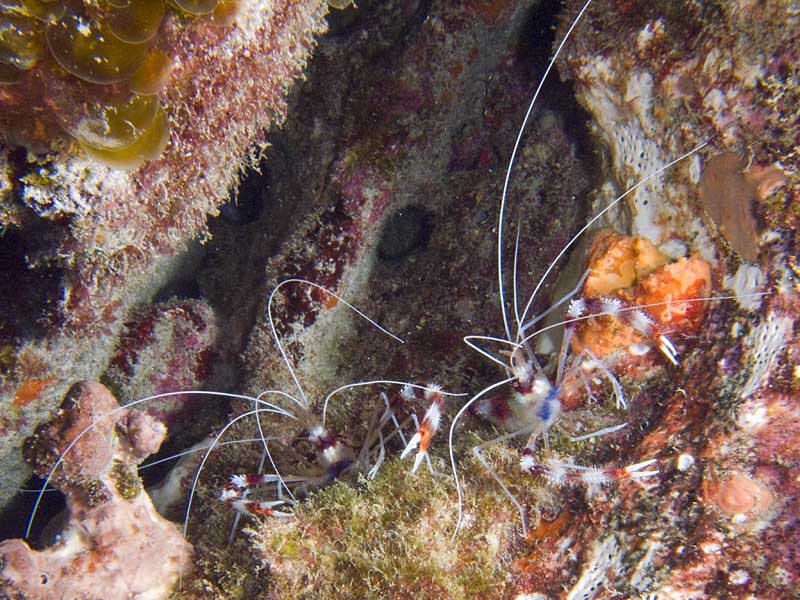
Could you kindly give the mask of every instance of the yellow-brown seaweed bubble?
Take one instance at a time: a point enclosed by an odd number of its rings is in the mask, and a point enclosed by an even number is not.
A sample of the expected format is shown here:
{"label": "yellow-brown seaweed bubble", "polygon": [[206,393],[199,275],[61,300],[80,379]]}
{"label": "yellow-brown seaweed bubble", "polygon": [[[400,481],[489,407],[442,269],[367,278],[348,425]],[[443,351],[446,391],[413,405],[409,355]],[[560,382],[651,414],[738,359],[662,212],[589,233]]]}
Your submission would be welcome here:
{"label": "yellow-brown seaweed bubble", "polygon": [[164,111],[159,105],[152,122],[130,146],[113,150],[98,149],[82,144],[88,156],[110,167],[128,171],[136,169],[147,161],[158,157],[164,150],[169,140],[169,121]]}
{"label": "yellow-brown seaweed bubble", "polygon": [[355,3],[354,0],[328,0],[328,6],[334,9],[339,10],[344,10],[352,6],[355,7]]}
{"label": "yellow-brown seaweed bubble", "polygon": [[[105,164],[125,169],[132,169],[157,156],[164,148],[169,137],[169,119],[158,96],[169,83],[174,62],[172,48],[181,43],[179,30],[192,27],[193,22],[223,26],[235,21],[244,0],[0,0],[0,85],[14,85],[5,89],[9,109],[0,114],[0,126],[10,127],[9,138],[42,152],[46,151],[51,134],[50,124],[57,123],[92,157]],[[161,37],[168,9],[186,15],[207,15],[204,19],[173,18],[168,33]],[[33,135],[31,122],[38,125]]]}
{"label": "yellow-brown seaweed bubble", "polygon": [[235,20],[239,13],[242,5],[242,0],[220,0],[210,16],[209,22],[218,26],[226,26],[232,24]]}
{"label": "yellow-brown seaweed bubble", "polygon": [[165,8],[163,0],[129,0],[128,5],[121,7],[113,6],[106,12],[106,20],[112,33],[121,40],[133,44],[140,44],[153,39],[157,33],[165,13]]}
{"label": "yellow-brown seaweed bubble", "polygon": [[195,15],[204,15],[212,12],[216,7],[218,3],[218,0],[171,0],[178,8],[188,13]]}
{"label": "yellow-brown seaweed bubble", "polygon": [[27,70],[32,68],[42,57],[44,49],[41,43],[39,25],[34,21],[22,17],[6,16],[0,24],[0,62],[20,70]]}
{"label": "yellow-brown seaweed bubble", "polygon": [[143,136],[153,123],[160,107],[158,98],[154,96],[146,96],[130,95],[130,97],[93,103],[86,109],[86,114],[73,125],[65,123],[65,129],[84,146],[102,150],[114,151],[121,150],[130,146]]}
{"label": "yellow-brown seaweed bubble", "polygon": [[162,52],[154,50],[149,52],[128,83],[129,89],[137,94],[144,95],[150,95],[157,94],[165,88],[168,82],[172,69],[172,58]]}
{"label": "yellow-brown seaweed bubble", "polygon": [[102,84],[119,82],[129,79],[136,70],[146,55],[147,49],[144,44],[131,44],[121,40],[113,34],[107,24],[78,13],[70,13],[58,21],[49,25],[46,30],[46,39],[52,55],[61,67],[70,73],[88,82]]}
{"label": "yellow-brown seaweed bubble", "polygon": [[42,21],[47,22],[55,21],[63,17],[66,11],[66,7],[62,0],[21,0],[22,5],[27,13]]}

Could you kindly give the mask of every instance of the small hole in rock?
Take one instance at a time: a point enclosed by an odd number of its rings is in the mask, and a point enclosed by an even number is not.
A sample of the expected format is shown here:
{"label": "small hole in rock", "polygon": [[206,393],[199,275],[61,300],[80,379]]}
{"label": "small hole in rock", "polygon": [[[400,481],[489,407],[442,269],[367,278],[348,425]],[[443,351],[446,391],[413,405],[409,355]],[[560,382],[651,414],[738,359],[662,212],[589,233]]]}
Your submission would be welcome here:
{"label": "small hole in rock", "polygon": [[399,209],[392,214],[385,223],[378,246],[378,255],[381,260],[398,260],[406,257],[417,251],[424,250],[430,238],[432,227],[431,215],[423,209],[417,206],[408,206]]}

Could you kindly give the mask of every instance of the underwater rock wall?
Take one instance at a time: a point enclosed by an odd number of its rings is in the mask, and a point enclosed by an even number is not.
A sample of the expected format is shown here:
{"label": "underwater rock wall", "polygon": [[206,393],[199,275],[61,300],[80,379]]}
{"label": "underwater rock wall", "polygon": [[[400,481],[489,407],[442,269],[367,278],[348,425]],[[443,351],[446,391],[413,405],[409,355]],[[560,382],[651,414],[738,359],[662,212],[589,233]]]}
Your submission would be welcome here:
{"label": "underwater rock wall", "polygon": [[[715,295],[728,294],[734,298],[714,304],[694,352],[686,356],[672,376],[681,383],[662,403],[664,413],[651,421],[637,451],[659,456],[663,475],[648,495],[595,504],[585,513],[581,577],[566,597],[610,597],[614,589],[661,598],[762,597],[795,596],[800,588],[800,560],[798,556],[796,442],[800,413],[796,339],[798,313],[797,216],[800,205],[800,122],[792,105],[800,82],[796,59],[800,41],[800,16],[791,2],[593,3],[559,66],[575,85],[577,98],[593,117],[596,131],[608,147],[613,187],[621,191],[701,142],[708,145],[674,169],[635,190],[628,201],[633,231],[677,253],[696,252],[715,262]],[[573,0],[562,17],[561,35],[582,3]]]}
{"label": "underwater rock wall", "polygon": [[[698,261],[717,301],[709,302],[703,325],[675,334],[679,349],[675,366],[660,354],[628,355],[617,373],[630,403],[627,431],[577,446],[558,441],[557,454],[583,464],[624,464],[655,458],[659,476],[594,490],[556,486],[519,472],[514,443],[502,443],[489,462],[527,510],[532,523],[527,539],[519,534],[519,514],[468,452],[469,447],[492,436],[476,418],[468,419],[455,440],[466,491],[465,524],[455,541],[441,531],[455,528],[453,493],[443,481],[422,474],[428,493],[390,466],[372,483],[338,484],[313,496],[292,521],[268,521],[251,528],[255,548],[271,568],[276,596],[346,588],[356,595],[372,590],[399,597],[430,589],[445,597],[576,598],[641,597],[688,598],[794,595],[799,589],[796,462],[799,415],[797,357],[798,283],[796,221],[798,208],[797,141],[800,130],[789,101],[796,87],[797,14],[790,3],[593,3],[558,65],[588,112],[607,165],[592,199],[596,213],[625,189],[705,141],[703,149],[639,187],[606,224],[652,241],[670,259]],[[336,289],[409,343],[396,348],[353,318],[358,336],[327,341],[313,332],[331,332],[328,312],[344,310],[310,294],[298,310],[299,292],[278,305],[279,322],[296,324],[284,330],[303,385],[317,398],[340,382],[387,373],[410,373],[414,381],[433,380],[454,391],[478,389],[501,378],[457,349],[460,333],[501,333],[496,298],[493,225],[507,145],[499,144],[498,167],[470,145],[494,125],[492,108],[484,108],[484,124],[473,131],[462,125],[447,153],[447,192],[424,178],[424,204],[394,200],[436,165],[439,120],[415,126],[411,120],[400,147],[400,158],[413,163],[416,126],[425,131],[424,166],[404,175],[402,192],[391,185],[392,169],[363,196],[380,201],[389,192],[398,213],[430,210],[433,225],[426,245],[392,262],[380,239],[374,252],[345,254],[345,273],[366,267],[372,274],[365,292],[351,282]],[[538,200],[537,162],[550,150],[563,159],[557,128],[547,130],[547,109],[533,127],[515,177],[524,182],[520,260],[538,260],[520,268],[530,286],[554,252],[540,230],[525,230],[531,221],[565,213]],[[276,385],[295,390],[261,325],[247,353],[258,391]],[[376,406],[367,397],[337,400],[330,419],[357,446]],[[614,423],[614,416],[581,397],[562,424],[587,432]],[[457,194],[464,166],[495,182],[493,190],[465,176],[464,204],[448,204],[442,194]],[[459,228],[469,204],[491,207],[488,223]],[[397,228],[409,237],[415,229],[390,215],[383,224],[382,236]],[[433,4],[421,32],[447,20]],[[564,10],[558,40],[581,4],[573,2]],[[413,77],[444,77],[414,62]],[[586,268],[578,252],[566,271]],[[568,197],[545,185],[549,202]],[[291,473],[303,463],[287,457],[284,465]],[[368,164],[372,173],[385,162],[375,155]],[[447,415],[457,411],[458,400],[447,400]],[[571,171],[559,171],[563,179],[576,182]],[[334,185],[348,181],[335,169]],[[436,114],[426,103],[421,115]],[[485,244],[471,246],[473,235]]]}
{"label": "underwater rock wall", "polygon": [[[404,340],[403,344],[386,336],[324,292],[299,284],[287,284],[275,295],[271,315],[317,421],[326,395],[338,386],[377,378],[441,384],[449,391],[466,392],[495,381],[501,371],[462,345],[462,335],[502,331],[496,296],[495,222],[503,169],[530,94],[532,75],[549,49],[546,27],[537,28],[531,3],[365,2],[336,21],[318,49],[294,108],[307,117],[288,121],[282,132],[272,137],[271,157],[263,169],[265,213],[258,221],[239,225],[219,223],[210,244],[212,277],[234,293],[220,294],[220,314],[232,315],[229,331],[235,336],[245,329],[244,384],[249,394],[278,390],[301,397],[273,341],[266,307],[270,290],[286,277],[302,277],[325,285]],[[343,475],[343,481],[297,507],[299,519],[249,523],[234,539],[234,553],[223,547],[230,531],[229,508],[214,500],[220,483],[259,464],[258,445],[221,448],[206,466],[193,518],[207,526],[196,534],[204,567],[183,593],[211,588],[222,597],[239,597],[268,586],[268,597],[298,597],[307,592],[328,598],[339,589],[355,597],[441,593],[451,598],[509,590],[504,567],[496,561],[514,542],[519,515],[487,472],[467,459],[469,506],[485,508],[469,512],[469,533],[450,544],[455,521],[454,488],[447,478],[430,478],[423,466],[416,481],[404,483],[413,461],[385,465],[372,486],[365,489],[357,470]],[[571,133],[567,120],[582,117],[546,103],[515,172],[509,221],[522,227],[520,261],[526,293],[581,220],[591,179],[585,160],[587,149]],[[379,392],[396,399],[400,386],[374,386],[335,395],[328,406],[327,426],[357,452],[384,406]],[[317,477],[323,472],[302,432],[306,417],[292,402],[265,395],[304,416],[301,423],[264,415],[262,422],[280,473]],[[459,460],[475,441],[474,432],[493,435],[471,415],[459,444]],[[498,470],[519,481],[517,451],[508,449]],[[267,224],[280,229],[282,205],[298,206],[277,238],[262,235]],[[252,438],[256,431],[250,418],[226,432],[225,439]],[[434,440],[437,471],[445,472],[446,429]],[[541,487],[514,486],[522,498],[541,498]],[[459,409],[459,398],[444,402],[448,420]],[[388,461],[396,461],[400,451],[395,439],[386,451]],[[441,557],[431,565],[417,566],[420,555]],[[423,401],[408,404],[407,412],[425,410]],[[230,255],[240,256],[241,266],[231,268]],[[513,257],[513,234],[503,244]],[[240,412],[254,409],[251,403],[241,403]],[[523,217],[536,209],[539,218]],[[261,259],[263,270],[250,267]]]}
{"label": "underwater rock wall", "polygon": [[[443,400],[443,424],[430,445],[433,474],[398,459],[403,444],[387,440],[385,461],[372,481],[356,467],[323,486],[325,461],[302,428],[313,424],[264,414],[261,422],[280,473],[310,481],[292,519],[247,517],[232,536],[232,509],[217,498],[230,477],[258,470],[261,444],[222,446],[209,457],[195,493],[188,533],[196,552],[194,574],[186,578],[177,597],[299,597],[588,598],[792,597],[800,588],[797,463],[800,428],[797,323],[798,318],[796,113],[792,108],[798,16],[790,3],[605,2],[596,0],[567,45],[558,69],[575,87],[557,84],[555,72],[525,137],[512,176],[504,243],[507,293],[519,226],[518,283],[523,301],[557,253],[588,218],[639,179],[705,140],[708,146],[641,187],[602,224],[633,237],[631,243],[657,246],[658,264],[702,264],[702,290],[722,297],[690,315],[691,326],[674,333],[676,365],[654,347],[619,348],[611,325],[601,323],[590,335],[603,342],[630,409],[617,408],[608,378],[590,374],[562,396],[563,415],[549,436],[552,456],[579,465],[617,467],[654,459],[655,475],[608,485],[564,485],[564,473],[522,470],[524,435],[482,448],[482,458],[526,510],[528,535],[523,535],[520,512],[471,449],[506,432],[486,422],[506,425],[499,410],[512,391],[507,385],[462,418],[453,438],[464,502],[460,533],[446,432],[463,399]],[[461,338],[469,334],[504,335],[497,295],[497,213],[505,166],[530,94],[552,48],[551,20],[560,9],[559,42],[579,4],[491,2],[365,2],[337,13],[292,102],[293,119],[271,137],[268,158],[222,221],[214,222],[194,302],[166,302],[130,321],[128,332],[176,319],[176,343],[190,339],[210,349],[213,330],[245,352],[237,391],[299,393],[271,337],[267,297],[281,279],[300,276],[329,287],[406,341],[402,345],[373,328],[330,295],[300,283],[284,286],[275,296],[272,318],[318,422],[325,395],[340,385],[377,378],[441,384],[447,391],[473,393],[503,380],[509,372],[467,348]],[[409,435],[414,428],[404,419],[427,408],[420,400],[401,405],[395,388],[388,386],[346,392],[331,399],[326,426],[356,454],[368,441],[385,406],[378,392],[385,391]],[[578,249],[557,267],[531,308],[538,315],[575,286],[586,267],[591,231]],[[247,418],[227,430],[223,441],[254,438],[257,427]],[[553,340],[535,345],[546,369],[553,370]],[[622,423],[627,428],[576,443],[568,439]],[[133,344],[115,355],[121,370],[139,349]],[[151,347],[146,364],[181,352]],[[671,288],[656,281],[646,297],[669,297]],[[178,373],[194,373],[202,362],[184,361]],[[588,111],[563,105],[574,94]],[[264,206],[248,214],[249,194]],[[585,120],[596,138],[592,145],[582,128]],[[234,403],[234,417],[253,408]],[[145,371],[127,382],[151,380]],[[259,491],[271,500],[275,485]]]}

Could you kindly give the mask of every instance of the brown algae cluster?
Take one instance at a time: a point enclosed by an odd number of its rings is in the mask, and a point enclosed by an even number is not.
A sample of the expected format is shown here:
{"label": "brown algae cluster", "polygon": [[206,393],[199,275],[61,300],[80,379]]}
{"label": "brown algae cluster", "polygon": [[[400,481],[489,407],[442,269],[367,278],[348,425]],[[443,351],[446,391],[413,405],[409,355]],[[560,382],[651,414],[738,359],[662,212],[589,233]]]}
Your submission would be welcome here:
{"label": "brown algae cluster", "polygon": [[54,131],[64,131],[76,140],[89,156],[111,167],[131,170],[160,155],[169,139],[169,122],[159,95],[169,82],[172,66],[171,51],[175,36],[158,35],[166,18],[179,19],[188,26],[195,17],[221,25],[231,24],[238,8],[238,0],[112,0],[11,0],[0,5],[0,92],[6,108],[0,120],[7,142],[37,149],[48,145]]}

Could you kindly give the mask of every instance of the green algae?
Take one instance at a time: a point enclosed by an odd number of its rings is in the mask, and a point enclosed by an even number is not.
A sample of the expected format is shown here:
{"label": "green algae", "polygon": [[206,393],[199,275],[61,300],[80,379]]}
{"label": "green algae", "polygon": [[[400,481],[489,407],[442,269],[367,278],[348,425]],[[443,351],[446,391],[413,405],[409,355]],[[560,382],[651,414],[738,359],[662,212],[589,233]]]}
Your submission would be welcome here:
{"label": "green algae", "polygon": [[89,507],[96,508],[108,500],[109,496],[108,491],[100,479],[92,479],[80,485],[86,495],[86,502]]}
{"label": "green algae", "polygon": [[[433,476],[424,467],[416,474],[410,473],[410,461],[391,460],[384,464],[375,480],[360,478],[339,482],[314,493],[296,508],[296,518],[261,521],[248,529],[254,551],[271,568],[274,597],[361,597],[365,598],[428,597],[467,598],[496,597],[508,588],[511,562],[528,552],[529,544],[522,535],[521,517],[514,505],[472,453],[461,456],[463,449],[477,445],[481,440],[473,433],[457,436],[457,460],[464,501],[464,516],[458,534],[453,538],[458,518],[456,490],[445,455],[432,458],[436,472]],[[521,473],[518,451],[504,443],[483,448],[482,455],[522,505],[527,507],[529,528],[534,528],[544,513],[558,513],[563,505],[563,494],[538,479]],[[445,454],[444,435],[434,453]]]}

